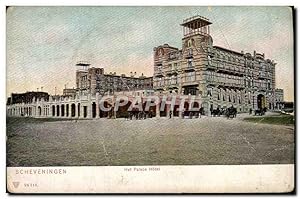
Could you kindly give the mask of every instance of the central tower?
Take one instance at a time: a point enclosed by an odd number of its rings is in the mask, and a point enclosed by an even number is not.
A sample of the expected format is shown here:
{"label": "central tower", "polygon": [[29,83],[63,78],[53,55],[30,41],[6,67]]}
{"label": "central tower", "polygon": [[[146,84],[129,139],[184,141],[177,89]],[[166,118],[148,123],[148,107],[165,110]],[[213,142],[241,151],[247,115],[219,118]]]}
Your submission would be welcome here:
{"label": "central tower", "polygon": [[206,89],[204,82],[204,75],[207,64],[211,58],[210,54],[213,50],[213,43],[212,38],[210,35],[210,25],[212,24],[207,18],[197,15],[192,17],[185,19],[181,25],[183,27],[182,50],[182,59],[181,63],[182,67],[182,80],[181,89],[182,93],[186,95],[190,94],[195,95],[203,94]]}
{"label": "central tower", "polygon": [[183,44],[182,49],[191,48],[195,48],[195,50],[202,51],[206,51],[208,47],[212,47],[212,39],[210,35],[210,26],[212,23],[207,18],[197,15],[192,17],[185,19],[181,25],[183,28],[183,40],[182,38]]}

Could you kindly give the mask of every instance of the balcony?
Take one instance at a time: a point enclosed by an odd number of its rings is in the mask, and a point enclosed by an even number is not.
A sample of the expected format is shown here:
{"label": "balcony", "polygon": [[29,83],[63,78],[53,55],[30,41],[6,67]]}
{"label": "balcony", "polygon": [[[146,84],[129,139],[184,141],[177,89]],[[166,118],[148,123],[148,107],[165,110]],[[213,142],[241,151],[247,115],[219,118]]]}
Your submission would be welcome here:
{"label": "balcony", "polygon": [[240,89],[238,90],[244,89],[244,85],[237,83],[220,82],[218,82],[218,87],[223,88],[236,89]]}
{"label": "balcony", "polygon": [[244,76],[245,72],[245,70],[239,67],[237,67],[230,65],[218,65],[217,68],[217,72],[229,74],[233,74],[239,76]]}
{"label": "balcony", "polygon": [[155,72],[155,76],[158,77],[163,77],[164,76],[162,70],[159,70]]}
{"label": "balcony", "polygon": [[193,58],[193,49],[189,48],[191,49],[188,49],[188,51],[187,55],[185,55],[186,60],[187,59],[189,59]]}
{"label": "balcony", "polygon": [[184,57],[187,59],[193,58],[193,53],[189,53]]}
{"label": "balcony", "polygon": [[159,84],[154,86],[153,85],[153,89],[158,90],[164,90],[164,85],[163,84]]}
{"label": "balcony", "polygon": [[211,78],[208,78],[205,80],[208,85],[216,86],[215,85],[217,84],[217,80],[216,82],[215,80]]}
{"label": "balcony", "polygon": [[178,69],[174,68],[172,69],[171,69],[165,72],[168,76],[175,75],[173,74],[178,74]]}
{"label": "balcony", "polygon": [[216,70],[217,66],[217,64],[213,62],[211,63],[208,62],[206,65],[206,68],[210,70]]}
{"label": "balcony", "polygon": [[177,82],[178,81],[171,81],[168,86],[168,88],[172,88],[171,89],[175,88],[179,88],[179,86]]}
{"label": "balcony", "polygon": [[191,64],[192,65],[189,65],[183,68],[185,72],[186,70],[186,72],[189,71],[195,71],[195,66]]}

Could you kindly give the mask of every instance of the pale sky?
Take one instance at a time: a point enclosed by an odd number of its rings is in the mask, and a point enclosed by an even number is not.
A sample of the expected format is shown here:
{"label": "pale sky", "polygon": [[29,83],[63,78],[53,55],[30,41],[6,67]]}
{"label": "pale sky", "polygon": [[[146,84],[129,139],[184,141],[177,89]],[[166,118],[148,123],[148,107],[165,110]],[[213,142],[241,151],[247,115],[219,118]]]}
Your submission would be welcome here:
{"label": "pale sky", "polygon": [[273,59],[276,63],[276,87],[284,89],[286,101],[294,101],[293,31],[292,10],[287,7],[211,7],[210,12],[208,7],[102,7],[10,7],[7,12],[7,88],[6,93],[8,97],[13,92],[35,91],[41,87],[52,95],[57,86],[57,93],[62,93],[65,84],[69,87],[75,87],[75,63],[80,60],[87,60],[95,67],[103,67],[106,72],[124,73],[128,75],[131,71],[148,76],[153,76],[153,47],[166,43],[181,49],[182,29],[180,25],[184,19],[197,14],[209,18],[212,23],[211,28],[211,34],[213,38],[214,44],[237,51],[251,52],[252,55],[255,49],[258,53],[265,53],[266,58]]}

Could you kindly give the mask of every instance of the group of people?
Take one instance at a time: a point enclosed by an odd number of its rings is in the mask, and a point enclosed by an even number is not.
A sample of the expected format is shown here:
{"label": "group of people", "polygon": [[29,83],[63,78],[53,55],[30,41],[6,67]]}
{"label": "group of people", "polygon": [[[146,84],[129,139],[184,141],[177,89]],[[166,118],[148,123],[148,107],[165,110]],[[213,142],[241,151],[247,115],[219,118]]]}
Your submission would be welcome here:
{"label": "group of people", "polygon": [[[211,109],[211,114],[213,117],[218,116],[224,115],[225,116],[228,118],[232,118],[236,117],[237,113],[237,109],[234,107],[232,106],[228,108],[223,108]],[[146,112],[144,111],[131,111],[130,113],[129,111],[126,117],[127,120],[131,120],[135,119],[136,120],[140,120],[155,117],[155,113],[154,113],[151,111]],[[182,118],[186,118],[186,117],[190,119],[195,118],[201,118],[201,115],[205,115],[204,110],[202,106],[199,110],[200,111],[182,111]],[[267,110],[267,108],[260,108],[262,109],[255,110],[254,113],[256,115],[264,115]],[[172,110],[170,110],[168,116],[170,119],[173,118],[174,114]],[[249,115],[252,115],[253,110],[250,107],[249,111]]]}
{"label": "group of people", "polygon": [[[189,119],[196,118],[201,118],[201,114],[202,115],[206,114],[204,112],[204,108],[202,107],[198,110],[200,111],[190,111],[188,110],[182,111],[181,115],[182,113],[181,117],[184,118],[187,116]],[[169,118],[172,118],[173,116],[173,111],[170,110],[169,114]]]}
{"label": "group of people", "polygon": [[153,116],[155,116],[154,113],[150,112],[152,111],[147,112],[143,111],[130,111],[132,112],[128,112],[126,119],[129,120],[134,120],[132,119],[139,120],[155,117]]}
{"label": "group of people", "polygon": [[[264,108],[260,108],[254,111],[254,115],[258,115],[262,116],[263,115],[267,112],[267,108],[265,106]],[[250,107],[249,111],[249,115],[252,115],[252,110]]]}
{"label": "group of people", "polygon": [[211,114],[214,118],[216,116],[220,117],[222,115],[226,116],[228,118],[232,118],[236,117],[237,113],[237,109],[234,107],[232,106],[228,108],[221,108],[220,110],[219,106],[217,109],[211,109]]}

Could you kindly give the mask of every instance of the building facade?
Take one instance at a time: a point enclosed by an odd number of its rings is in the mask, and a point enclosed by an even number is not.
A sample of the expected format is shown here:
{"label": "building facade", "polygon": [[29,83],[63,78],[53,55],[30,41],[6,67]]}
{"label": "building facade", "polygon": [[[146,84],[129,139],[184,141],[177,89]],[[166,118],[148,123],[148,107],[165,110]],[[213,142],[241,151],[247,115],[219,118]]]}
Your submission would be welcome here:
{"label": "building facade", "polygon": [[[42,117],[59,118],[78,118],[82,119],[89,118],[123,117],[127,114],[124,109],[130,106],[129,105],[123,106],[118,111],[114,111],[118,96],[122,95],[128,97],[130,104],[134,102],[136,97],[140,97],[145,105],[147,97],[154,94],[152,88],[152,77],[145,77],[143,74],[137,78],[135,73],[131,73],[130,76],[123,75],[117,75],[114,73],[104,74],[104,69],[92,67],[87,63],[80,62],[76,65],[80,66],[76,71],[76,89],[67,88],[63,89],[63,95],[54,95],[52,96],[47,93],[36,92],[32,93],[18,94],[16,99],[16,94],[12,94],[12,98],[8,98],[7,107],[7,115],[12,116]],[[105,108],[111,107],[111,111],[102,111],[100,108],[100,102],[102,98],[107,98],[104,103]],[[151,107],[152,112],[156,117],[159,112],[158,107]]]}
{"label": "building facade", "polygon": [[78,92],[87,94],[90,93],[94,96],[98,91],[102,95],[108,94],[112,94],[116,92],[125,91],[132,91],[137,90],[152,89],[153,81],[153,77],[147,77],[142,74],[141,76],[137,77],[136,74],[131,72],[130,76],[126,76],[125,74],[118,75],[114,73],[105,74],[103,68],[88,67],[91,66],[87,63],[78,62],[77,66],[78,68],[76,72],[76,87]]}
{"label": "building facade", "polygon": [[276,104],[275,99],[275,65],[274,61],[266,58],[264,54],[254,52],[253,54],[241,52],[213,45],[213,39],[210,34],[210,26],[212,23],[206,18],[198,16],[185,19],[181,25],[183,29],[182,48],[180,49],[165,44],[154,48],[154,68],[153,87],[156,92],[163,93],[177,93],[187,95],[197,95],[201,96],[202,102],[202,106],[207,111],[218,108],[225,108],[233,105],[240,112],[244,112],[255,109],[266,108],[273,110]]}

